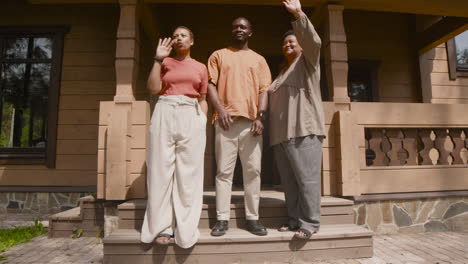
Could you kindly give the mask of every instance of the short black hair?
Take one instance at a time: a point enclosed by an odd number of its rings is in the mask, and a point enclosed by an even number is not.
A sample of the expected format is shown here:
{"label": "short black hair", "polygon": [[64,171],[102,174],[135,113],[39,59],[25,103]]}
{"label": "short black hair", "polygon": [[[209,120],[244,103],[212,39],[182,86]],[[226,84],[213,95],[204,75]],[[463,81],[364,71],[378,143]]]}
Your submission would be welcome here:
{"label": "short black hair", "polygon": [[252,29],[252,24],[249,19],[248,19],[244,17],[238,17],[234,19],[233,19],[231,23],[235,22],[234,21],[242,19],[246,21],[251,31]]}
{"label": "short black hair", "polygon": [[290,30],[286,31],[283,35],[282,41],[283,39],[283,42],[285,38],[290,35],[295,35],[294,31],[293,30]]}
{"label": "short black hair", "polygon": [[188,31],[190,36],[191,40],[194,40],[194,35],[193,33],[188,27],[184,26],[179,26],[175,28],[174,31],[174,32],[178,29],[184,29]]}

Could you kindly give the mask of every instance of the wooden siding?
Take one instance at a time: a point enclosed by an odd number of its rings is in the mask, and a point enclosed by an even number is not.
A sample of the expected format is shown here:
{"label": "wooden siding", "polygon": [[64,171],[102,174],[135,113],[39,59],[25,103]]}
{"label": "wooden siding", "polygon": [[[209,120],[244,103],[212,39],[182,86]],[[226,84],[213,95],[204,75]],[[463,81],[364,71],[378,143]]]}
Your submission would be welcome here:
{"label": "wooden siding", "polygon": [[429,103],[446,104],[468,104],[468,77],[457,76],[455,80],[450,80],[447,46],[443,44],[423,55],[420,60],[421,68],[424,69],[423,73],[425,77],[423,80],[423,89],[428,90],[424,97],[424,101]]}
{"label": "wooden siding", "polygon": [[404,14],[360,11],[345,10],[344,15],[344,20],[348,44],[348,54],[349,60],[367,60],[380,62],[377,84],[378,88],[378,101],[383,102],[416,102],[420,101],[419,97],[420,91],[418,78],[416,53],[412,46],[414,29],[412,20],[412,16]]}
{"label": "wooden siding", "polygon": [[99,101],[112,99],[115,92],[115,69],[114,65],[116,29],[119,11],[118,6],[108,5],[77,5],[67,9],[63,6],[49,6],[22,4],[2,4],[0,11],[0,25],[38,26],[43,25],[70,25],[70,31],[65,36],[63,62],[59,103],[59,115],[57,131],[57,161],[55,169],[48,169],[44,166],[6,165],[0,167],[0,185],[84,186],[96,186],[98,121]]}

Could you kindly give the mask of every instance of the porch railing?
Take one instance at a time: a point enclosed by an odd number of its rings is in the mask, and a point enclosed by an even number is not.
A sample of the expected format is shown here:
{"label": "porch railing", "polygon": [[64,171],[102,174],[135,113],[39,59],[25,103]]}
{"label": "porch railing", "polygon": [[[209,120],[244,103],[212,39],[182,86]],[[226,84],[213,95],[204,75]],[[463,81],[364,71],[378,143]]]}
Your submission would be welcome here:
{"label": "porch railing", "polygon": [[[341,184],[339,190],[342,195],[353,195],[412,192],[468,190],[468,124],[467,105],[455,104],[380,103],[352,103],[349,111],[338,111],[335,120],[337,126],[336,135],[339,142],[337,153],[337,183]],[[355,154],[353,163],[345,160],[346,155],[352,159]],[[351,136],[342,136],[347,133]]]}

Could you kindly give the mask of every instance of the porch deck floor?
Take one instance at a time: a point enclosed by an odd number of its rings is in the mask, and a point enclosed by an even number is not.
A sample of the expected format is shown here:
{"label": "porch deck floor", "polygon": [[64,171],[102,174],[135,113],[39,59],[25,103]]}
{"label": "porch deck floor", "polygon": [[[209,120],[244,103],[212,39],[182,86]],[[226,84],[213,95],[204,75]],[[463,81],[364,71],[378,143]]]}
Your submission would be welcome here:
{"label": "porch deck floor", "polygon": [[[378,235],[374,236],[374,258],[324,261],[315,261],[309,263],[322,264],[383,264],[387,263],[398,264],[421,263],[449,263],[453,264],[458,263],[468,263],[468,232],[432,232],[428,233],[402,233],[391,235]],[[102,263],[103,255],[103,245],[100,239],[96,238],[81,238],[77,239],[63,238],[57,238],[49,239],[44,235],[34,239],[30,242],[16,246],[1,254],[0,255],[7,256],[4,260],[8,260],[10,264],[17,263],[61,263],[66,264],[89,263]],[[280,259],[277,263],[283,263]],[[290,263],[286,259],[284,263]]]}

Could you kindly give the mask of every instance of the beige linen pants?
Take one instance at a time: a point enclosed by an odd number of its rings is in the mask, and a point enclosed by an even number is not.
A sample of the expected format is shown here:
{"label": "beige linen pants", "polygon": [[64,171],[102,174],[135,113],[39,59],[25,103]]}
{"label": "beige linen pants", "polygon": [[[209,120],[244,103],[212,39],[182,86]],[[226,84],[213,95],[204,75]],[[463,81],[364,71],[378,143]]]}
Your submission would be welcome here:
{"label": "beige linen pants", "polygon": [[148,196],[147,207],[141,233],[141,241],[145,243],[151,243],[159,233],[174,235],[176,244],[183,248],[192,247],[198,239],[199,235],[198,225],[201,214],[203,195],[204,154],[206,139],[206,125],[207,119],[198,104],[197,99],[181,96],[161,96],[156,104],[151,121],[149,133],[149,141],[147,155],[147,182]]}
{"label": "beige linen pants", "polygon": [[262,141],[262,136],[253,136],[250,130],[251,129],[252,121],[248,119],[240,117],[235,117],[230,129],[225,131],[216,123],[215,142],[215,156],[217,164],[216,187],[216,198],[217,220],[229,220],[230,216],[231,195],[233,175],[238,153],[242,164],[244,188],[244,199],[246,218],[248,220],[258,220],[259,216],[258,212],[259,208],[261,177],[260,179],[261,167]]}

